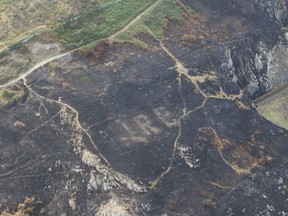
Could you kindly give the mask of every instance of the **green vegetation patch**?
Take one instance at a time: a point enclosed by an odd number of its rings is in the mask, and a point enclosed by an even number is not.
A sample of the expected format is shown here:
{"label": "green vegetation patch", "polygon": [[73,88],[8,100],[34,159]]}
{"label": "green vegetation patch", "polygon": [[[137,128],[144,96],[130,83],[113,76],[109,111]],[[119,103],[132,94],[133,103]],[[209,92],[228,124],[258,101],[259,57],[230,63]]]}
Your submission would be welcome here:
{"label": "green vegetation patch", "polygon": [[23,90],[17,91],[5,89],[4,90],[0,90],[0,106],[3,105],[9,104],[10,103],[19,98],[20,98],[24,95],[24,91]]}
{"label": "green vegetation patch", "polygon": [[173,20],[179,21],[182,20],[183,9],[179,6],[175,0],[162,0],[150,13],[146,14],[143,18],[143,24],[149,28],[157,39],[162,39],[163,37],[163,28],[165,27],[165,23],[168,19]]}
{"label": "green vegetation patch", "polygon": [[11,3],[12,2],[14,1],[12,0],[0,0],[0,8],[3,9],[4,9],[4,8],[6,5]]}
{"label": "green vegetation patch", "polygon": [[13,91],[5,90],[1,92],[1,96],[4,100],[8,101],[14,98],[17,93],[18,92]]}
{"label": "green vegetation patch", "polygon": [[15,51],[11,51],[7,52],[5,50],[0,60],[0,85],[4,84],[10,80],[16,78],[20,74],[28,70],[31,66],[31,60],[28,55],[26,55],[20,52],[18,52],[14,50]]}
{"label": "green vegetation patch", "polygon": [[124,41],[131,42],[145,48],[147,48],[148,45],[143,42],[135,37],[138,33],[142,32],[147,33],[159,40],[163,39],[164,35],[163,31],[168,20],[177,21],[182,21],[184,12],[190,15],[194,15],[194,11],[189,7],[182,4],[174,0],[159,0],[153,7],[136,22],[125,31],[120,34],[115,39],[119,41]]}
{"label": "green vegetation patch", "polygon": [[56,24],[55,28],[55,32],[57,32],[60,37],[69,43],[71,47],[75,47],[80,46],[77,44],[86,44],[93,41],[108,37],[114,32],[124,27],[139,14],[152,4],[154,0],[123,0],[119,1],[115,0],[116,1],[105,2],[101,5],[96,5],[90,8],[86,13],[77,15],[69,18],[60,23],[60,22]]}
{"label": "green vegetation patch", "polygon": [[[0,0],[0,8],[6,7],[9,3],[9,10],[3,12],[3,17],[5,18],[5,22],[9,23],[11,33],[7,37],[1,38],[0,43],[3,44],[0,51],[0,85],[8,81],[15,78],[20,74],[28,70],[30,66],[37,63],[32,57],[28,47],[35,42],[39,42],[43,44],[52,43],[57,43],[62,49],[66,51],[81,47],[92,42],[107,38],[112,34],[123,28],[138,15],[154,3],[154,0],[98,0],[97,2],[88,0],[79,1],[75,0],[67,1],[45,0],[40,0],[38,3],[33,1],[28,2],[24,0],[15,1],[11,0]],[[32,18],[27,11],[33,14]],[[11,35],[17,35],[17,37],[9,36]]]}
{"label": "green vegetation patch", "polygon": [[258,112],[268,120],[279,126],[287,129],[288,131],[288,93],[282,95],[268,103],[263,106],[259,106],[258,108]]}
{"label": "green vegetation patch", "polygon": [[[163,38],[163,30],[167,20],[181,20],[183,13],[187,13],[190,9],[175,0],[101,0],[94,1],[86,0],[81,1],[73,0],[69,1],[41,0],[36,2],[32,1],[28,2],[24,0],[15,1],[11,0],[0,0],[0,8],[6,7],[9,3],[9,10],[3,12],[3,18],[9,25],[11,34],[0,40],[5,45],[0,51],[0,85],[16,77],[38,61],[34,61],[28,48],[31,44],[37,42],[44,43],[57,43],[62,49],[66,51],[84,46],[92,42],[102,40],[110,36],[126,26],[140,14],[148,8],[150,8],[141,18],[116,38],[122,41],[130,41],[146,48],[150,46],[135,36],[136,34],[142,32],[150,33],[159,40]],[[33,13],[33,17],[28,13]],[[17,37],[12,36],[17,34]]]}
{"label": "green vegetation patch", "polygon": [[9,55],[9,52],[6,50],[4,50],[0,52],[0,58],[3,58]]}

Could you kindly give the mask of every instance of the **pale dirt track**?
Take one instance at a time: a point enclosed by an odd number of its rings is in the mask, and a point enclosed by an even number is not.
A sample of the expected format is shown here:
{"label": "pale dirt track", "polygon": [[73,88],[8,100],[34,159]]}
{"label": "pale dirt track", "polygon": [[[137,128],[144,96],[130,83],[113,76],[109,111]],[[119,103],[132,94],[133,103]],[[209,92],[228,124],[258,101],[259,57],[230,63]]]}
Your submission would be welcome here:
{"label": "pale dirt track", "polygon": [[[72,50],[49,58],[40,62],[35,65],[30,69],[26,72],[22,74],[18,77],[4,84],[0,85],[0,89],[5,88],[14,84],[22,79],[24,79],[29,75],[39,68],[52,61],[56,60],[65,56],[69,55],[75,51],[79,49]],[[126,30],[137,21],[144,15],[148,12],[160,2],[162,0],[157,0],[150,6],[136,17],[123,28],[119,30],[107,38],[108,39],[112,39]]]}
{"label": "pale dirt track", "polygon": [[26,72],[22,74],[18,77],[13,80],[12,80],[5,84],[1,85],[0,84],[0,89],[3,88],[7,87],[25,78],[32,73],[37,69],[52,61],[63,57],[68,55],[74,51],[73,49],[72,51],[71,51],[61,54],[51,57],[38,63]]}

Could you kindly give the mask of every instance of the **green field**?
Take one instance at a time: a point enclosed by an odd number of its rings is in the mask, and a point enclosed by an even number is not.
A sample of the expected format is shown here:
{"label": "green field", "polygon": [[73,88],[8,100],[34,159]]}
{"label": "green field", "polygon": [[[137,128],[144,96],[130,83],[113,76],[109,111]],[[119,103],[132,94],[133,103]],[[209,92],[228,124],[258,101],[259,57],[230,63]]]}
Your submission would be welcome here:
{"label": "green field", "polygon": [[92,41],[107,37],[118,30],[122,28],[134,18],[154,2],[151,0],[140,1],[130,0],[122,0],[109,5],[104,7],[98,6],[93,7],[85,14],[74,17],[69,18],[61,22],[58,22],[55,26],[55,32],[65,41],[73,47],[77,47],[77,43],[86,44]]}
{"label": "green field", "polygon": [[22,97],[24,94],[24,92],[22,90],[20,91],[9,90],[5,89],[6,90],[0,90],[0,108],[3,105],[9,104],[10,103],[17,99]]}
{"label": "green field", "polygon": [[175,0],[160,0],[159,2],[140,19],[135,23],[126,31],[117,36],[117,41],[128,41],[148,49],[148,45],[143,42],[135,37],[138,33],[143,32],[150,34],[158,40],[162,40],[164,36],[164,30],[166,23],[170,20],[175,21],[179,21],[183,19],[183,14],[188,13],[193,16],[194,12],[191,8],[187,7],[183,8],[183,5],[179,5]]}
{"label": "green field", "polygon": [[258,110],[258,112],[268,120],[279,126],[287,129],[288,131],[288,93],[286,93],[274,99],[270,102],[267,104],[263,106],[259,106],[257,110]]}

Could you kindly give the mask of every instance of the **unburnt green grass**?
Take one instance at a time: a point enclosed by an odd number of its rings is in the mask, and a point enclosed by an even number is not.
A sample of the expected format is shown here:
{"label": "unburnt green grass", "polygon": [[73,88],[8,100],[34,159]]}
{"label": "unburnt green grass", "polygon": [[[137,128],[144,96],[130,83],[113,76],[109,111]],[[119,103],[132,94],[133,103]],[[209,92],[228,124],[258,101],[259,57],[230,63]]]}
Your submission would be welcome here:
{"label": "unburnt green grass", "polygon": [[10,90],[6,89],[4,90],[0,90],[0,107],[4,105],[8,104],[21,97],[25,94],[24,93],[22,90],[18,91]]}
{"label": "unburnt green grass", "polygon": [[[19,36],[14,38],[10,38],[0,40],[4,44],[9,48],[0,50],[1,63],[0,78],[0,85],[16,77],[27,70],[31,65],[36,64],[31,58],[28,45],[37,41],[43,43],[57,43],[66,51],[80,47],[91,42],[106,38],[115,32],[124,27],[138,15],[148,7],[154,3],[154,0],[100,0],[96,2],[87,0],[79,1],[74,0],[68,1],[55,1],[39,0],[38,3],[43,5],[37,9],[34,1],[25,4],[27,9],[23,9],[23,0],[16,1],[10,0],[0,0],[0,8],[4,8],[8,7],[20,16],[26,17],[27,19],[23,19],[23,25],[18,26],[19,22],[13,18],[7,21],[12,28],[15,22],[15,33]],[[37,17],[38,12],[42,14],[42,17],[46,17],[45,23],[38,22]],[[44,24],[48,27],[40,34],[36,34],[39,30],[38,26]],[[33,21],[31,25],[27,27],[30,17]],[[3,17],[10,19],[8,14],[4,13]],[[23,33],[16,30],[23,28]],[[30,16],[27,16],[31,10]],[[61,9],[61,13],[57,10]],[[29,41],[25,39],[30,38]],[[42,13],[40,10],[44,10]],[[22,64],[24,61],[25,65]]]}
{"label": "unburnt green grass", "polygon": [[65,40],[72,47],[77,47],[81,44],[86,44],[93,41],[108,37],[110,35],[120,29],[124,27],[139,14],[154,2],[151,0],[123,0],[119,1],[115,0],[116,1],[105,2],[90,9],[87,13],[72,17],[60,22],[55,25],[55,30],[61,38]]}
{"label": "unburnt green grass", "polygon": [[[79,1],[73,0],[69,1],[41,0],[36,1],[44,7],[36,8],[36,2],[32,1],[28,3],[22,0],[17,1],[9,0],[0,0],[0,8],[4,8],[8,7],[20,16],[26,17],[23,21],[23,25],[18,25],[20,21],[14,20],[7,21],[12,28],[15,22],[15,29],[21,29],[23,26],[23,33],[14,31],[19,36],[5,40],[0,40],[2,44],[2,49],[0,52],[0,64],[2,68],[0,71],[0,85],[18,76],[34,64],[38,63],[31,58],[28,45],[36,42],[45,43],[56,43],[60,45],[62,50],[67,51],[84,46],[89,47],[89,43],[107,38],[124,27],[136,17],[148,8],[147,12],[136,22],[116,37],[117,41],[129,41],[147,49],[148,45],[134,36],[138,33],[143,32],[149,33],[159,40],[164,37],[163,30],[168,19],[178,21],[182,19],[184,13],[193,13],[192,9],[188,8],[175,0],[137,0],[99,0],[96,2],[88,0]],[[41,14],[41,17],[45,17],[45,23],[43,23],[37,18],[37,14]],[[9,18],[9,14],[5,12],[3,17]],[[30,23],[29,19],[35,20]],[[42,25],[46,26],[43,30]],[[5,45],[8,49],[3,48]],[[30,12],[34,14],[29,15]]]}
{"label": "unburnt green grass", "polygon": [[282,127],[288,129],[288,93],[286,93],[274,99],[267,104],[258,107],[258,112],[268,120],[272,122],[277,125]]}
{"label": "unburnt green grass", "polygon": [[166,24],[168,20],[177,21],[181,21],[183,18],[183,14],[186,13],[193,15],[194,11],[190,8],[181,4],[174,0],[161,0],[153,6],[145,15],[124,32],[117,36],[116,40],[121,41],[126,41],[131,42],[140,46],[144,48],[150,47],[142,41],[135,37],[138,33],[142,32],[150,34],[158,40],[162,40],[164,36],[164,29]]}

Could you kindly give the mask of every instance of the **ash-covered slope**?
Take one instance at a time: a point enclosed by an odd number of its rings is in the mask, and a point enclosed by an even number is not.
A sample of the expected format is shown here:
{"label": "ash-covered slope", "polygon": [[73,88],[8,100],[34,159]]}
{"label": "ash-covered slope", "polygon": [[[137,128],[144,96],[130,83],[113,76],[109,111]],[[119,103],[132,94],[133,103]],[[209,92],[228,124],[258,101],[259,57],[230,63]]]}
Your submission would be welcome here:
{"label": "ash-covered slope", "polygon": [[[287,215],[288,173],[287,163],[288,147],[288,132],[267,121],[252,107],[250,99],[262,94],[287,79],[287,63],[284,59],[287,54],[286,23],[286,2],[276,1],[187,0],[175,1],[176,11],[181,9],[183,19],[167,19],[162,38],[158,37],[144,15],[140,30],[136,32],[131,40],[123,41],[124,36],[97,44],[95,49],[78,51],[52,62],[38,69],[9,88],[11,90],[24,92],[21,98],[2,107],[0,111],[0,146],[1,150],[0,197],[0,209],[3,215],[19,214],[32,215]],[[136,26],[131,25],[129,31],[132,35]],[[191,16],[188,6],[195,11]],[[157,12],[157,3],[152,12]]]}
{"label": "ash-covered slope", "polygon": [[288,23],[287,2],[281,0],[273,1],[262,1],[258,0],[253,2],[241,1],[234,2],[232,7],[236,8],[235,14],[239,9],[249,20],[249,24],[251,27],[251,37],[249,38],[250,42],[239,43],[239,44],[228,51],[229,60],[228,67],[234,80],[240,87],[245,89],[246,93],[252,98],[260,97],[264,93],[282,84],[287,82],[287,53],[288,48],[287,44],[288,38],[287,21]]}

